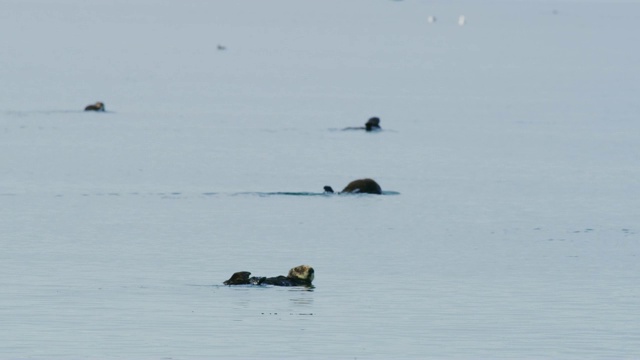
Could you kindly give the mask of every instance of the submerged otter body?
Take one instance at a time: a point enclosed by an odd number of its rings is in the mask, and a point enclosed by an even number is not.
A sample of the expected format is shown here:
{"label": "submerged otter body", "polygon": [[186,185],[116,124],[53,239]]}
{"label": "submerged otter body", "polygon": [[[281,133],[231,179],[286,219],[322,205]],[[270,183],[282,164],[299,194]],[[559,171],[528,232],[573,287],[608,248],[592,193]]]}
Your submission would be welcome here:
{"label": "submerged otter body", "polygon": [[368,132],[381,130],[381,128],[379,124],[381,120],[377,117],[372,117],[366,122],[364,127],[349,127],[342,129],[345,130],[365,130]]}
{"label": "submerged otter body", "polygon": [[101,102],[96,102],[95,104],[89,105],[85,107],[84,111],[105,111],[105,107],[103,103]]}
{"label": "submerged otter body", "polygon": [[222,284],[227,285],[263,285],[286,286],[310,286],[314,278],[314,270],[311,266],[305,265],[301,265],[290,269],[290,270],[287,276],[268,277],[250,277],[251,272],[243,271],[234,273],[231,277]]}
{"label": "submerged otter body", "polygon": [[[341,193],[357,193],[378,194],[382,194],[382,191],[380,185],[372,179],[366,178],[362,179],[355,180],[351,182],[343,189]],[[334,193],[333,189],[329,185],[324,187],[325,192],[330,193]]]}

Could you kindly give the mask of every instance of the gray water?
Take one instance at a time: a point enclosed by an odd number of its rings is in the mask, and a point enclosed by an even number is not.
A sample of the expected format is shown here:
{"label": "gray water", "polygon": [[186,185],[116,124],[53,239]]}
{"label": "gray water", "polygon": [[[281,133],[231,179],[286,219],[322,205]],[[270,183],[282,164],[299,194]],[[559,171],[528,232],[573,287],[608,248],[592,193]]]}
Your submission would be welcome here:
{"label": "gray water", "polygon": [[[633,16],[638,3],[560,2],[432,3],[365,1],[300,4],[288,1],[235,4],[184,2],[154,7],[147,1],[134,2],[123,14],[123,3],[110,3],[92,23],[85,16],[99,2],[61,1],[56,7],[9,2],[1,26],[7,30],[25,23],[37,28],[4,39],[3,76],[5,87],[0,104],[0,358],[583,358],[640,358],[639,166],[638,124],[638,50],[629,44],[637,29]],[[313,288],[221,285],[235,271],[250,271],[257,276],[285,275],[290,267],[311,264],[316,272]],[[385,195],[322,195],[324,184],[339,189],[355,178],[376,178]],[[369,116],[381,116],[382,132],[341,131],[342,127],[362,125]],[[107,113],[83,113],[81,108],[97,99],[106,102]],[[102,41],[101,49],[86,47],[95,37]],[[456,25],[461,13],[468,19],[464,27]],[[436,24],[425,21],[432,14],[439,15]],[[225,52],[215,49],[217,41],[227,46]],[[87,82],[94,69],[103,71]]]}

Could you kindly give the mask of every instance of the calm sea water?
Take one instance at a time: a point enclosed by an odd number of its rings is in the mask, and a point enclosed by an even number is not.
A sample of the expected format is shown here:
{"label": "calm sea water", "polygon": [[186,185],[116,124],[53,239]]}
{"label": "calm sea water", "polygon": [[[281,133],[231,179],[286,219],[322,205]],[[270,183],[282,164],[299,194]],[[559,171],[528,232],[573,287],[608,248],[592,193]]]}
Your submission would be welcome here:
{"label": "calm sea water", "polygon": [[[638,52],[627,41],[637,26],[628,21],[638,4],[547,2],[492,3],[488,8],[467,3],[430,5],[387,1],[302,5],[292,2],[252,3],[267,19],[233,5],[190,3],[150,9],[142,0],[125,17],[115,2],[92,25],[83,14],[92,8],[67,1],[40,18],[43,8],[14,3],[2,26],[10,29],[21,21],[54,25],[48,34],[26,32],[5,44],[14,57],[3,57],[3,78],[15,88],[0,100],[0,324],[0,358],[587,358],[640,358],[640,304],[638,127],[637,116]],[[244,270],[260,276],[278,276],[301,264],[311,264],[317,273],[313,288],[229,287],[221,285],[233,272]],[[322,196],[324,184],[338,189],[362,176],[376,178],[387,195]],[[358,126],[374,115],[382,117],[382,133],[340,131],[345,126]],[[107,114],[85,113],[79,110],[98,98],[106,103]],[[78,46],[96,37],[104,41],[106,51]],[[105,73],[87,82],[89,59]],[[300,12],[298,17],[283,16],[282,8]],[[466,26],[456,25],[460,14],[466,15]],[[222,52],[214,48],[219,41],[228,47]],[[36,54],[53,51],[46,61]],[[58,45],[46,40],[60,34]],[[215,46],[202,49],[203,38]],[[25,45],[31,40],[45,49]],[[435,13],[436,24],[425,21]]]}

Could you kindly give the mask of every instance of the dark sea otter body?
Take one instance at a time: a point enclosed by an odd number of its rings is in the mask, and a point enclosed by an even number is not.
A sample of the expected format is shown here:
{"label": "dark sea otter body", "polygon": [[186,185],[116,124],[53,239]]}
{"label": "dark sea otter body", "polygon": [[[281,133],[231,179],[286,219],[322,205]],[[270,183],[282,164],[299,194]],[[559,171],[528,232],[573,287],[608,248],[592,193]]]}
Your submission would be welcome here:
{"label": "dark sea otter body", "polygon": [[89,105],[85,107],[84,111],[105,111],[105,107],[103,103],[101,102],[96,102],[95,104]]}
{"label": "dark sea otter body", "polygon": [[349,127],[342,129],[345,130],[363,130],[363,129],[369,132],[370,131],[376,131],[381,130],[381,128],[379,124],[381,120],[377,117],[372,117],[366,122],[364,127]]}
{"label": "dark sea otter body", "polygon": [[286,286],[310,286],[314,278],[314,270],[311,266],[305,265],[300,265],[290,270],[287,276],[267,277],[250,277],[251,272],[243,271],[234,273],[230,278],[223,283],[226,285],[263,285]]}
{"label": "dark sea otter body", "polygon": [[[382,191],[380,185],[372,179],[368,178],[363,179],[355,180],[347,185],[342,191],[342,193],[359,193],[378,194],[382,194]],[[332,193],[335,191],[329,186],[324,187],[325,192]]]}

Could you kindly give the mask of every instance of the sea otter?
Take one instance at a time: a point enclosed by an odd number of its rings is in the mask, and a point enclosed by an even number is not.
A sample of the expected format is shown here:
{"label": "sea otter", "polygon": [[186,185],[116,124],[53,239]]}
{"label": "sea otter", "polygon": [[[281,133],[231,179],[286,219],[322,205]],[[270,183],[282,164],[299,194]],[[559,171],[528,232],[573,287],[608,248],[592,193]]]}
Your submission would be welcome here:
{"label": "sea otter", "polygon": [[314,269],[308,265],[301,265],[290,269],[290,270],[287,276],[267,277],[249,277],[251,273],[246,271],[237,272],[232,275],[231,278],[223,282],[224,285],[263,285],[286,286],[310,286],[314,278]]}
{"label": "sea otter", "polygon": [[381,130],[381,127],[379,126],[380,120],[378,117],[372,117],[366,122],[364,127],[349,127],[342,129],[345,130],[360,130],[364,129],[368,132]]}
{"label": "sea otter", "polygon": [[[359,193],[378,194],[382,194],[382,191],[380,185],[372,179],[368,178],[363,179],[355,180],[349,183],[342,191],[342,193]],[[331,186],[324,186],[324,191],[328,193],[334,193],[334,192]]]}
{"label": "sea otter", "polygon": [[84,111],[105,111],[105,107],[103,103],[101,102],[96,102],[95,104],[89,105],[85,107]]}

